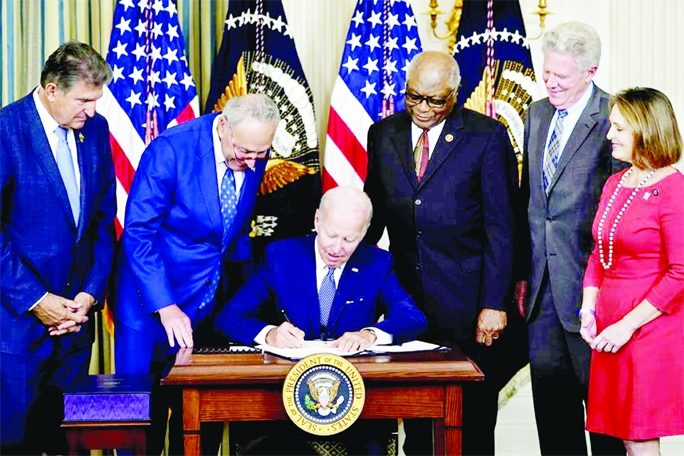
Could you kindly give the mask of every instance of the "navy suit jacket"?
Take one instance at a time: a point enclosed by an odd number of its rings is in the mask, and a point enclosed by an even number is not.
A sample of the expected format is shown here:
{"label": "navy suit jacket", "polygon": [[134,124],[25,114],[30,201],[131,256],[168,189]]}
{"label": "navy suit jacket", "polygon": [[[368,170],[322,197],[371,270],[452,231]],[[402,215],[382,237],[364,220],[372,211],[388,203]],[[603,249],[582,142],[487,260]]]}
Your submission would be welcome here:
{"label": "navy suit jacket", "polygon": [[[314,243],[317,236],[310,235],[305,237],[289,239],[269,244],[266,249],[265,260],[254,275],[239,291],[215,319],[216,329],[242,344],[252,344],[256,335],[268,324],[280,325],[283,321],[283,311],[292,323],[305,332],[305,340],[322,338],[319,323],[319,307]],[[400,285],[392,270],[392,258],[389,253],[361,242],[346,264],[340,279],[329,317],[329,326],[326,332],[327,339],[335,339],[347,332],[358,331],[365,327],[375,327],[392,335],[396,344],[414,339],[427,328],[426,318],[408,294]],[[382,313],[386,316],[382,322],[376,323]]]}
{"label": "navy suit jacket", "polygon": [[[28,310],[47,292],[71,299],[79,292],[87,292],[99,301],[103,299],[112,262],[115,236],[113,222],[116,212],[114,169],[109,141],[109,130],[105,118],[97,114],[87,121],[82,129],[75,131],[78,161],[80,170],[80,211],[79,226],[75,225],[66,190],[33,99],[30,95],[0,110],[0,183],[2,191],[1,211],[1,292],[0,323],[2,330],[0,345],[2,352],[21,355],[34,354],[38,356],[50,354],[53,339],[48,335],[48,329]],[[59,336],[70,339],[81,348],[93,343],[91,324],[77,333]]]}
{"label": "navy suit jacket", "polygon": [[217,114],[210,114],[169,129],[153,141],[143,154],[130,190],[127,204],[123,237],[123,249],[117,273],[115,316],[118,322],[140,332],[151,334],[155,339],[166,340],[166,335],[155,313],[163,307],[176,303],[196,325],[200,304],[211,286],[210,282],[217,268],[222,268],[224,261],[251,262],[250,223],[258,189],[267,161],[258,161],[255,171],[246,171],[235,218],[224,242],[212,132],[212,125]]}
{"label": "navy suit jacket", "polygon": [[373,201],[374,215],[365,240],[376,244],[386,226],[399,281],[426,313],[431,330],[450,330],[457,339],[470,338],[474,332],[477,315],[482,308],[504,310],[511,283],[514,232],[513,195],[517,187],[517,172],[514,155],[505,128],[499,122],[467,109],[455,108],[447,118],[421,184],[416,180],[411,137],[411,117],[405,112],[396,114],[372,125],[368,134],[368,173],[365,183],[365,190]]}
{"label": "navy suit jacket", "polygon": [[555,109],[546,98],[532,104],[526,116],[524,143],[523,172],[517,211],[517,215],[520,225],[516,275],[519,280],[529,280],[526,305],[526,315],[529,320],[537,301],[545,272],[548,266],[550,284],[558,316],[566,330],[579,332],[579,320],[577,315],[582,299],[582,279],[588,257],[593,247],[593,240],[591,230],[602,188],[607,178],[625,166],[612,158],[610,142],[606,137],[609,128],[610,96],[595,86],[594,90],[563,151],[556,171],[549,185],[549,195],[545,193],[542,183],[542,171],[545,143]]}

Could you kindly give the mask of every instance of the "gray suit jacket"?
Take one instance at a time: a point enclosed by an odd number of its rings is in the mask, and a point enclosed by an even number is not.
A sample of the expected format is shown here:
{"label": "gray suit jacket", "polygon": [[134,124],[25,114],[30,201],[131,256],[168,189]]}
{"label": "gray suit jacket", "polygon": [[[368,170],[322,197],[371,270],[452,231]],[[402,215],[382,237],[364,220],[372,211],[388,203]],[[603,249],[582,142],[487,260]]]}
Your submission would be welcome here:
{"label": "gray suit jacket", "polygon": [[602,188],[607,178],[623,166],[612,158],[610,142],[605,138],[609,128],[609,95],[595,86],[594,91],[585,110],[581,115],[562,153],[557,170],[550,184],[549,196],[545,194],[542,183],[542,168],[545,143],[555,109],[546,98],[532,104],[526,118],[524,140],[523,174],[517,205],[517,220],[520,226],[517,256],[518,267],[516,271],[519,280],[528,280],[526,316],[529,320],[537,301],[545,272],[548,268],[551,289],[559,318],[567,331],[579,332],[579,321],[577,315],[582,299],[582,279],[588,257],[593,247],[591,229]]}

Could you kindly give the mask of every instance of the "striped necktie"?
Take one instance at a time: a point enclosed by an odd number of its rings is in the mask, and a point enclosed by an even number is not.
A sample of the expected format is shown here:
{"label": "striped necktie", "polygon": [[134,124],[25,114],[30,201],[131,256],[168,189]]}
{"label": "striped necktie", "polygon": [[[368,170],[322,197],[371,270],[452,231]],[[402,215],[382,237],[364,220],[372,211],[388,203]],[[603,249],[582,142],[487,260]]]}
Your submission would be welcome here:
{"label": "striped necktie", "polygon": [[563,120],[567,115],[567,110],[557,110],[558,113],[554,128],[547,147],[543,165],[543,181],[544,189],[548,195],[548,189],[552,179],[556,171],[561,154],[562,151],[560,146],[563,130]]}
{"label": "striped necktie", "polygon": [[426,169],[429,159],[429,150],[428,129],[423,129],[423,132],[420,136],[417,143],[413,153],[414,157],[416,176],[419,183],[421,182],[425,174]]}

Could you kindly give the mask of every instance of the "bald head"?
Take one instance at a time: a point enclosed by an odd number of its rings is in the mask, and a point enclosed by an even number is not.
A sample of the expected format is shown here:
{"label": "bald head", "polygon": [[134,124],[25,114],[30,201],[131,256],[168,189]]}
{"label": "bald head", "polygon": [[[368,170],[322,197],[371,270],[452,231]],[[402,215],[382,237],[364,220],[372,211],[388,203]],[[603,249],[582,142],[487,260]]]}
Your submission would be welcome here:
{"label": "bald head", "polygon": [[372,204],[368,196],[362,191],[353,187],[345,186],[339,186],[327,191],[323,196],[320,203],[318,212],[321,216],[333,212],[341,214],[346,217],[357,217],[362,221],[367,229],[372,217]]}
{"label": "bald head", "polygon": [[317,241],[319,254],[327,266],[336,268],[346,263],[354,252],[365,235],[370,223],[372,215],[372,205],[370,200],[364,192],[352,187],[337,187],[328,191],[323,195],[319,208],[316,212],[314,224],[317,232]]}
{"label": "bald head", "polygon": [[457,90],[461,81],[460,70],[456,61],[451,55],[436,51],[426,51],[419,54],[411,61],[407,75],[406,98],[406,108],[414,124],[421,128],[430,129],[444,120],[453,110],[456,100]]}
{"label": "bald head", "polygon": [[455,59],[450,55],[443,52],[435,51],[425,51],[418,54],[410,63],[407,73],[407,85],[414,79],[433,79],[443,81],[450,90],[454,90],[458,88],[461,80],[460,69]]}

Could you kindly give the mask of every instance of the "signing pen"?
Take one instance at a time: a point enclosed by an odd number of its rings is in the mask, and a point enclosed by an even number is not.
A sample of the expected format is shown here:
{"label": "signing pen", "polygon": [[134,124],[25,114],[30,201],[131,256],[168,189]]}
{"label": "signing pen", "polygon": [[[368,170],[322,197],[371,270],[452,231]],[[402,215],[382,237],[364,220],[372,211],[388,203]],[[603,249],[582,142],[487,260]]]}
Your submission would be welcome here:
{"label": "signing pen", "polygon": [[281,313],[283,317],[286,322],[291,323],[291,322],[286,313],[284,309],[281,309]]}

